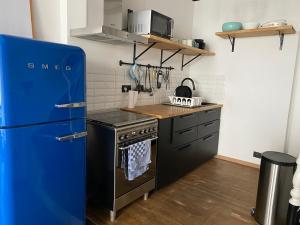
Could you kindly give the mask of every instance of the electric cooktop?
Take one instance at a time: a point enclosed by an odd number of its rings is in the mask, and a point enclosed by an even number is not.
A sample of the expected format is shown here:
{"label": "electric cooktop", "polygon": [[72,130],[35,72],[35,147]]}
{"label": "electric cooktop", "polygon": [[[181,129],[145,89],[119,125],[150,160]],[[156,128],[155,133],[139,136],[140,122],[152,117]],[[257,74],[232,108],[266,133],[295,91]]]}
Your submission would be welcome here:
{"label": "electric cooktop", "polygon": [[103,112],[104,111],[92,112],[88,113],[88,117],[87,115],[89,121],[94,121],[102,123],[109,126],[118,127],[130,125],[134,124],[139,123],[150,121],[155,119],[155,117],[129,112],[124,111],[120,110],[115,110],[111,111],[107,111]]}

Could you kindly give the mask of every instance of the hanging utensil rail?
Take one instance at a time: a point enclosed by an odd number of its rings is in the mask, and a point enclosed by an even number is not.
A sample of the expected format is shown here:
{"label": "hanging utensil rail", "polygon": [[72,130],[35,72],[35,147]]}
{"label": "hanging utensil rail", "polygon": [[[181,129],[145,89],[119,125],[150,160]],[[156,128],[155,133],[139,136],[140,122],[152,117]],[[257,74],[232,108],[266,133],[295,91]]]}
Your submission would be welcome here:
{"label": "hanging utensil rail", "polygon": [[133,63],[123,62],[121,59],[119,62],[120,67],[121,66],[126,65],[130,66],[135,64],[139,66],[139,67],[143,67],[157,69],[163,69],[174,70],[174,68],[172,67],[168,67],[156,66],[149,64],[145,65],[147,64],[141,64]]}

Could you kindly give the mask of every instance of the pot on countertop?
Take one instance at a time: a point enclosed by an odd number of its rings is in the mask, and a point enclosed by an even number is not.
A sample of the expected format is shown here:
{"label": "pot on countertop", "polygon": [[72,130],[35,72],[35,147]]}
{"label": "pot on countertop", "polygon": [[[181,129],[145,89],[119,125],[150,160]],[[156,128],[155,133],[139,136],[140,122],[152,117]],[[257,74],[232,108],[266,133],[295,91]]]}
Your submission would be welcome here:
{"label": "pot on countertop", "polygon": [[176,88],[175,92],[175,96],[179,97],[192,98],[192,91],[190,87],[186,86],[184,86],[184,82],[187,80],[191,81],[193,86],[193,90],[197,90],[195,88],[195,84],[193,80],[190,78],[185,78],[181,83],[181,85]]}

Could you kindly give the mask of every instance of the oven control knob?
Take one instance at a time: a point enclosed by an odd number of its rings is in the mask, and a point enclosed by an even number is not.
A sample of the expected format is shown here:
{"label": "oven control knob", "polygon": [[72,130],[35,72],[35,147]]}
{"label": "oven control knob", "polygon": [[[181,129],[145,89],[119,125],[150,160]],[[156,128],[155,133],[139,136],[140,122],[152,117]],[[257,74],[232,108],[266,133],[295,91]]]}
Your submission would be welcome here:
{"label": "oven control knob", "polygon": [[136,134],[136,132],[134,131],[130,134],[133,136],[137,135]]}
{"label": "oven control knob", "polygon": [[138,133],[143,134],[145,133],[145,130],[142,130]]}
{"label": "oven control knob", "polygon": [[131,136],[128,134],[126,136],[125,134],[125,139],[127,139]]}

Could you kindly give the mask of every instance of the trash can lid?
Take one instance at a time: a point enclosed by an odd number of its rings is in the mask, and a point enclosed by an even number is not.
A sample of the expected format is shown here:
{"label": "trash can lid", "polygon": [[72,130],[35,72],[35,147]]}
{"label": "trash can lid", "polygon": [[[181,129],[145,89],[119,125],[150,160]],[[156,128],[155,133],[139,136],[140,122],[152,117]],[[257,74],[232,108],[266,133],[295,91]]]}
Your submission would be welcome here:
{"label": "trash can lid", "polygon": [[296,158],[292,156],[285,153],[271,151],[267,151],[262,154],[262,158],[263,158],[268,161],[274,164],[282,166],[296,166]]}

